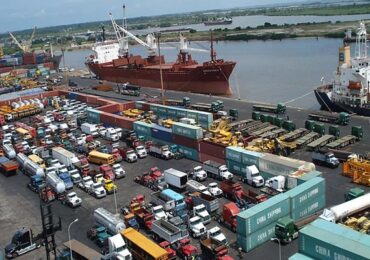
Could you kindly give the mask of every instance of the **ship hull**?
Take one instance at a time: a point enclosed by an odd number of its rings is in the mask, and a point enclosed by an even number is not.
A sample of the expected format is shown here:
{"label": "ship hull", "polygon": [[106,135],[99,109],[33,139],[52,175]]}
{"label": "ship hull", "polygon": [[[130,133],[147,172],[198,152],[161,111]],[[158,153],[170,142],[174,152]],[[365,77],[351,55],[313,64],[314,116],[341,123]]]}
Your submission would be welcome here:
{"label": "ship hull", "polygon": [[[232,93],[228,80],[236,64],[231,62],[215,66],[200,66],[193,68],[185,68],[179,71],[163,70],[163,84],[164,90],[171,90],[204,94],[223,95],[230,96]],[[100,79],[121,83],[129,82],[136,85],[146,87],[161,89],[160,70],[156,69],[138,68],[116,67],[112,65],[102,64],[87,63],[87,65],[92,72]]]}
{"label": "ship hull", "polygon": [[320,105],[322,110],[325,110],[335,112],[345,112],[370,117],[370,108],[358,107],[352,107],[348,105],[344,104],[338,104],[334,102],[331,100],[329,95],[331,91],[331,88],[330,88],[322,86],[314,90],[314,93],[317,100]]}
{"label": "ship hull", "polygon": [[210,21],[208,22],[204,22],[205,27],[206,26],[221,25],[227,25],[232,24],[232,21]]}

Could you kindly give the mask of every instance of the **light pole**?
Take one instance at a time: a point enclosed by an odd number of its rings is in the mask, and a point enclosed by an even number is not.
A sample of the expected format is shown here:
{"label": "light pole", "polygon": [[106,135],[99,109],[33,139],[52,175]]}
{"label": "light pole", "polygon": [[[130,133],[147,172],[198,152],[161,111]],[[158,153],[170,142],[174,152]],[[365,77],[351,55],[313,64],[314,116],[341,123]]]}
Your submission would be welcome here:
{"label": "light pole", "polygon": [[70,229],[72,225],[73,224],[79,221],[78,217],[77,219],[76,219],[69,224],[68,229],[68,236],[69,242],[70,254],[70,258],[71,260],[73,259],[72,254],[71,238],[70,237]]}
{"label": "light pole", "polygon": [[160,71],[160,75],[161,91],[162,101],[162,105],[165,105],[164,92],[163,74],[162,69],[162,62],[160,48],[160,39],[161,33],[159,32],[156,33],[158,48],[159,64]]}
{"label": "light pole", "polygon": [[279,260],[281,260],[282,259],[281,254],[281,246],[280,239],[276,238],[272,238],[269,240],[273,241],[277,241],[279,245]]}
{"label": "light pole", "polygon": [[117,204],[116,193],[116,189],[115,188],[113,189],[114,195],[115,204],[116,214],[118,214]]}

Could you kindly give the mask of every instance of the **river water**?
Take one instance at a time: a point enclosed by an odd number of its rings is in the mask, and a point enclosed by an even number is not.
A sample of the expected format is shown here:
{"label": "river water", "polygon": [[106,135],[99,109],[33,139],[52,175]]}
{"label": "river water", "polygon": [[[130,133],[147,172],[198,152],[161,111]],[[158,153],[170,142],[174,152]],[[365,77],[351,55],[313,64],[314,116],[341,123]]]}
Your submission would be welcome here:
{"label": "river water", "polygon": [[[280,41],[220,41],[215,43],[215,49],[217,53],[217,57],[226,60],[233,60],[237,62],[235,69],[231,76],[230,81],[235,98],[251,100],[270,103],[285,102],[289,105],[303,108],[314,109],[320,108],[313,94],[314,86],[319,85],[323,76],[325,82],[331,82],[337,65],[338,57],[338,49],[342,44],[342,39],[310,38],[288,39]],[[84,64],[85,58],[92,52],[88,50],[79,50],[65,53],[66,66],[77,68],[85,68]],[[278,21],[282,23],[311,21],[310,16],[284,17],[284,21],[279,17],[263,17],[271,20],[260,20],[274,23]],[[166,43],[161,50],[168,62],[175,61],[178,50],[175,43],[171,44]],[[317,16],[315,21],[328,21],[316,19],[351,20],[370,18],[369,14],[359,16],[338,16],[334,18]],[[209,52],[197,52],[193,51],[192,56],[200,63],[210,59]],[[189,47],[194,48],[209,49],[209,42],[191,42]],[[138,45],[130,46],[130,52],[146,56],[146,50]]]}

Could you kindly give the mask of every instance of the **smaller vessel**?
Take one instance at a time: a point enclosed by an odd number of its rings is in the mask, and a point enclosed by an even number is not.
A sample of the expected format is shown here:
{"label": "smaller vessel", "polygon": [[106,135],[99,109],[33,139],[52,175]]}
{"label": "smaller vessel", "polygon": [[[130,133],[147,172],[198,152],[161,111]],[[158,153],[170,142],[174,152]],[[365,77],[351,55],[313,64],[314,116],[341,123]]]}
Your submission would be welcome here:
{"label": "smaller vessel", "polygon": [[204,22],[204,25],[208,26],[217,25],[225,25],[232,24],[232,18],[222,17],[224,18],[218,18],[214,20],[211,20]]}
{"label": "smaller vessel", "polygon": [[355,57],[351,58],[350,46],[344,42],[344,46],[339,48],[339,64],[335,73],[335,78],[333,83],[320,86],[314,90],[315,95],[322,109],[335,112],[343,112],[352,113],[365,116],[370,116],[370,60],[367,55],[367,34],[365,24],[361,22],[356,35],[356,48]]}

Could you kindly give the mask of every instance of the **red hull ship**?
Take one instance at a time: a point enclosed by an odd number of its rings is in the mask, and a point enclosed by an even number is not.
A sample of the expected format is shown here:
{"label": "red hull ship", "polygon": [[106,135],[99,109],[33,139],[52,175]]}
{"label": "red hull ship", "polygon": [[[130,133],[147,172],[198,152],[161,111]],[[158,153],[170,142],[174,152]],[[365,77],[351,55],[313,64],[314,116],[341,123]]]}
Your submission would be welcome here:
{"label": "red hull ship", "polygon": [[[90,70],[100,79],[120,83],[129,83],[144,87],[157,88],[161,89],[161,73],[163,80],[163,89],[206,94],[221,95],[231,95],[232,93],[229,84],[229,78],[236,64],[234,61],[225,61],[221,59],[216,59],[216,54],[213,49],[213,42],[211,38],[211,60],[200,64],[192,58],[188,51],[192,49],[188,47],[184,37],[180,33],[180,50],[176,62],[170,63],[166,63],[164,57],[156,54],[157,46],[157,40],[151,33],[147,37],[147,43],[141,40],[127,30],[125,18],[123,27],[119,26],[111,16],[112,24],[117,38],[117,42],[111,42],[105,41],[105,31],[103,26],[103,42],[95,44],[93,48],[94,54],[89,57],[86,64]],[[144,58],[138,55],[129,54],[128,49],[128,38],[132,38],[140,44],[149,50],[148,58]]]}

